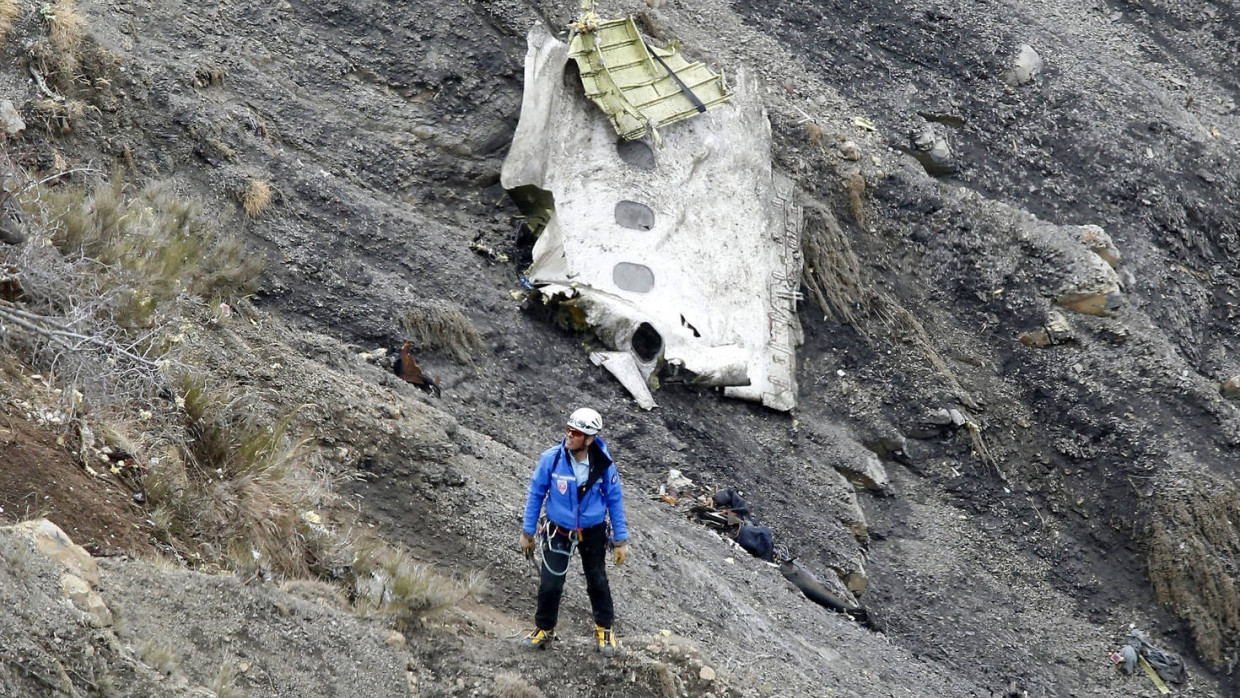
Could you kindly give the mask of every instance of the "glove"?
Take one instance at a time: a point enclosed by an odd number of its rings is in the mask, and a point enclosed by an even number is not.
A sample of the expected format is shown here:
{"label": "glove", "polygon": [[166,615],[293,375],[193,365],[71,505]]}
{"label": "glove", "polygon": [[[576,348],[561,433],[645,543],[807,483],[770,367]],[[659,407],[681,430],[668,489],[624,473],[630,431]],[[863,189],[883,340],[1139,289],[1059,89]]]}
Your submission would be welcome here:
{"label": "glove", "polygon": [[535,544],[535,540],[533,536],[523,531],[520,538],[520,547],[524,556],[528,559],[532,559],[534,552]]}
{"label": "glove", "polygon": [[627,541],[622,541],[620,542],[616,542],[614,546],[614,561],[616,565],[623,565],[627,558]]}

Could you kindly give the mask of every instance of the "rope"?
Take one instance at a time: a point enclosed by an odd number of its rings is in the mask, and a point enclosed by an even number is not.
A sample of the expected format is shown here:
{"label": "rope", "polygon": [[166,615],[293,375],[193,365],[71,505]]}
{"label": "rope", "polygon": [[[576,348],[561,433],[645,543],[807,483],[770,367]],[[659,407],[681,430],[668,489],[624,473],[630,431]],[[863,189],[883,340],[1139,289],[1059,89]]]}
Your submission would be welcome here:
{"label": "rope", "polygon": [[[544,566],[549,574],[556,576],[565,576],[571,563],[571,559],[579,541],[579,534],[575,531],[569,531],[565,537],[570,542],[567,550],[557,549],[553,544],[557,532],[563,529],[553,522],[547,522],[547,525],[541,527],[542,557]],[[563,570],[557,572],[551,565],[548,558],[549,553],[565,556]]]}

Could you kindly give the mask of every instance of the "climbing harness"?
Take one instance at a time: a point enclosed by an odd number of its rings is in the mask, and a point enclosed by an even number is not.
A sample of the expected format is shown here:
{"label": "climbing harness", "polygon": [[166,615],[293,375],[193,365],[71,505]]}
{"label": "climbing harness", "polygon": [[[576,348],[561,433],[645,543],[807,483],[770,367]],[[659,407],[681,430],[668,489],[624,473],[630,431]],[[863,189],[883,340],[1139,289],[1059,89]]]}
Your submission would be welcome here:
{"label": "climbing harness", "polygon": [[[567,529],[543,518],[539,523],[535,536],[541,544],[543,565],[549,573],[555,576],[565,576],[571,563],[572,556],[580,540],[580,530]],[[550,554],[564,557],[563,569],[557,570],[553,567],[549,559]],[[565,541],[557,545],[557,539]]]}

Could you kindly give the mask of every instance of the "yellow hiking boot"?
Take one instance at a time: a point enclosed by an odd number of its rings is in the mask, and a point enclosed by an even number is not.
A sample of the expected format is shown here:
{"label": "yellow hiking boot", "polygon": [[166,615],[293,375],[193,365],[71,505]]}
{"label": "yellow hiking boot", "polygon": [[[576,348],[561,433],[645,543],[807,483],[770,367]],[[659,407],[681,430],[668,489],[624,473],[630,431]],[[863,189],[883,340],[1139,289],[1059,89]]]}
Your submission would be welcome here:
{"label": "yellow hiking boot", "polygon": [[521,641],[521,645],[523,649],[534,650],[540,650],[545,649],[551,645],[554,640],[554,630],[544,630],[536,628],[526,635]]}
{"label": "yellow hiking boot", "polygon": [[617,648],[617,644],[612,629],[596,625],[595,629],[599,652],[605,656],[609,657],[614,655]]}

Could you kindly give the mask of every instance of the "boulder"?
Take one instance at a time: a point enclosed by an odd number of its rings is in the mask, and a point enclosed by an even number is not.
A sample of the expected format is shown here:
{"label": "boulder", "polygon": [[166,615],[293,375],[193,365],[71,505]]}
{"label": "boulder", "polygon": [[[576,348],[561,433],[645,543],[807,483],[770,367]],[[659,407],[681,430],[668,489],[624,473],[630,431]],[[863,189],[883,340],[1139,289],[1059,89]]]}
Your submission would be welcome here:
{"label": "boulder", "polygon": [[95,561],[85,549],[77,545],[54,523],[46,519],[39,519],[19,523],[7,528],[9,531],[32,541],[39,552],[61,564],[67,573],[85,580],[92,587],[97,587],[100,579],[98,567]]}
{"label": "boulder", "polygon": [[1081,242],[1090,250],[1099,256],[1113,268],[1117,267],[1121,255],[1111,238],[1102,227],[1090,224],[1079,226]]}
{"label": "boulder", "polygon": [[92,627],[99,628],[112,626],[113,620],[112,613],[101,597],[91,586],[87,581],[71,573],[65,573],[62,578],[62,590],[78,609],[84,611],[92,617],[90,623]]}
{"label": "boulder", "polygon": [[1220,386],[1220,391],[1223,396],[1230,399],[1240,399],[1240,375],[1236,375],[1222,382]]}
{"label": "boulder", "polygon": [[11,100],[0,101],[0,138],[15,138],[21,135],[26,128],[26,124],[13,104]]}
{"label": "boulder", "polygon": [[927,173],[936,176],[951,174],[958,170],[950,145],[945,135],[931,123],[925,123],[921,128],[911,133],[910,138],[913,148],[913,154],[923,166]]}
{"label": "boulder", "polygon": [[832,466],[854,486],[882,492],[888,489],[890,482],[885,469],[875,454],[867,452],[853,452],[852,457],[834,462]]}
{"label": "boulder", "polygon": [[1068,343],[1074,341],[1075,337],[1074,331],[1071,325],[1063,314],[1053,310],[1048,316],[1045,324],[1036,329],[1024,332],[1019,337],[1019,341],[1024,345],[1035,348],[1044,348]]}
{"label": "boulder", "polygon": [[1056,303],[1065,309],[1082,314],[1107,317],[1113,315],[1123,302],[1119,279],[1115,270],[1097,253],[1090,252],[1084,260],[1073,269],[1067,283],[1058,293]]}
{"label": "boulder", "polygon": [[1044,66],[1043,60],[1033,48],[1026,44],[1022,44],[1013,60],[1012,66],[1001,75],[1004,82],[1013,88],[1033,81],[1041,72]]}

